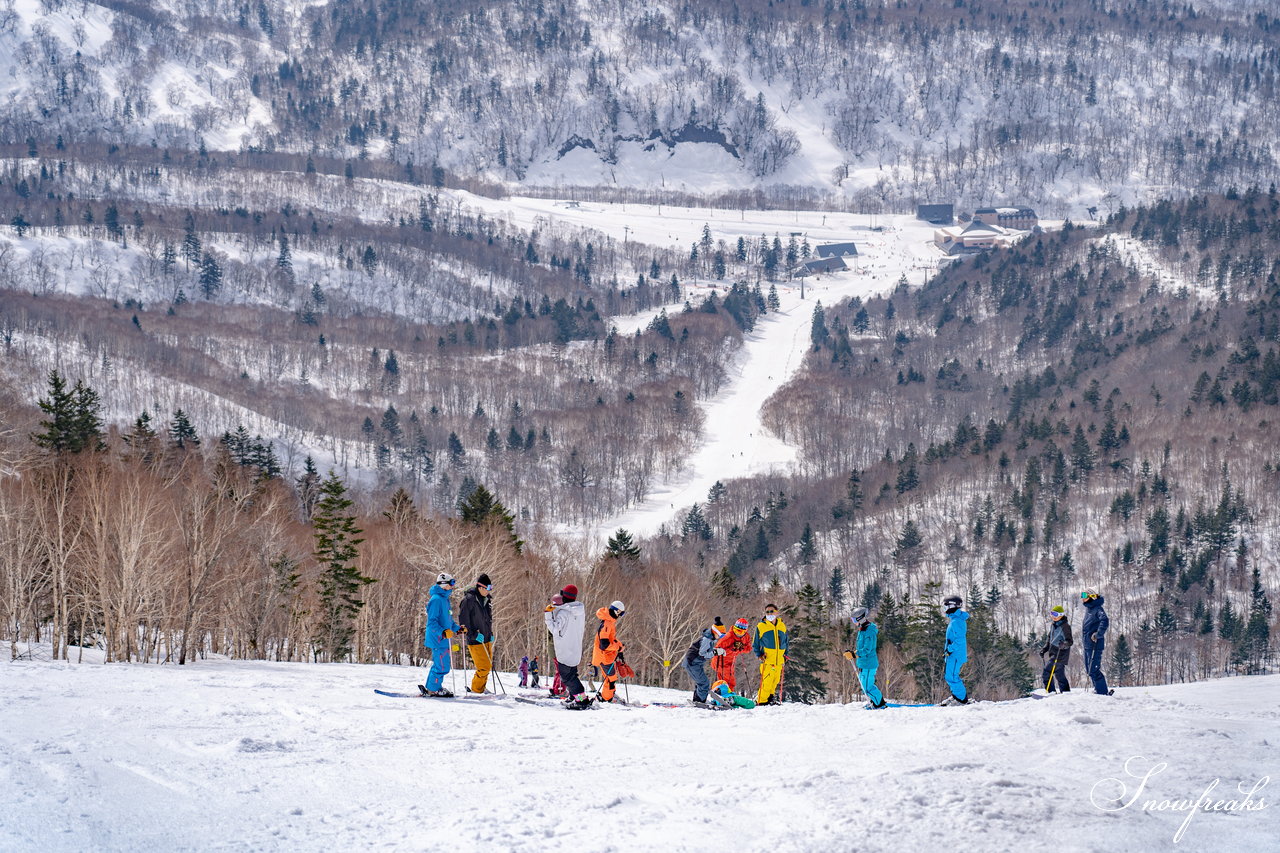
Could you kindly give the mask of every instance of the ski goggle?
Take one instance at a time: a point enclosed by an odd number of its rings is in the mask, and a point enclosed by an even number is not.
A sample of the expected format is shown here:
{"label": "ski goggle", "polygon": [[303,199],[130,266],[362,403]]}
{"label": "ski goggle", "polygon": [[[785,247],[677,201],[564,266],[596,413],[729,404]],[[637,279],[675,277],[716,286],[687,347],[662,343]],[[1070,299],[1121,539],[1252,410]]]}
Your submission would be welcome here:
{"label": "ski goggle", "polygon": [[1088,600],[1097,597],[1096,591],[1091,589],[1080,592],[1080,596],[1082,600]]}
{"label": "ski goggle", "polygon": [[1048,614],[1048,618],[1053,619],[1057,619],[1064,616],[1066,614],[1062,611],[1054,611],[1050,610]]}

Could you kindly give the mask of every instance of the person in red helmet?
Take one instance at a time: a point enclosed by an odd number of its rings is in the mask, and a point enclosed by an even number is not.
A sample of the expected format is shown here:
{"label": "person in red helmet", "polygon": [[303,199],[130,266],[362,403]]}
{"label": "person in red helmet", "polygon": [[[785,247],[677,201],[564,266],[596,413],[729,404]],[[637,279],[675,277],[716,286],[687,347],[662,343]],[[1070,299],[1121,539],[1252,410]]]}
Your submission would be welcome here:
{"label": "person in red helmet", "polygon": [[712,667],[716,678],[726,682],[730,691],[736,690],[735,669],[735,659],[742,653],[751,651],[753,639],[749,631],[749,621],[743,616],[737,620],[732,627],[720,637],[716,644],[716,648],[725,650],[723,655],[718,655],[712,659]]}
{"label": "person in red helmet", "polygon": [[586,693],[579,678],[578,669],[582,654],[582,645],[585,628],[585,613],[582,603],[577,600],[578,590],[576,585],[568,584],[550,602],[545,609],[544,618],[546,626],[553,636],[557,671],[568,694],[564,707],[576,710],[589,708],[592,700]]}

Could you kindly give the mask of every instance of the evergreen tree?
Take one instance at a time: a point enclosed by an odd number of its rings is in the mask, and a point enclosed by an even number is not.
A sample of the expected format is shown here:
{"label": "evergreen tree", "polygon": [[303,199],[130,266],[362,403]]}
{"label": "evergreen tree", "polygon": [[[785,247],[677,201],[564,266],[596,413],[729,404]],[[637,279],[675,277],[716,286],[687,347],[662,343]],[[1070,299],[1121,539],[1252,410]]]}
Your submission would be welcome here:
{"label": "evergreen tree", "polygon": [[174,446],[179,449],[185,449],[189,446],[197,448],[200,444],[200,440],[186,413],[180,408],[175,410],[168,431],[169,438]]}
{"label": "evergreen tree", "polygon": [[908,519],[905,523],[892,554],[897,564],[909,573],[915,569],[923,558],[922,549],[923,536],[913,519]]}
{"label": "evergreen tree", "polygon": [[906,615],[891,592],[885,592],[879,603],[877,620],[883,642],[896,646],[900,646],[905,642],[907,634],[907,620]]}
{"label": "evergreen tree", "polygon": [[817,554],[817,547],[815,541],[813,532],[810,524],[806,522],[805,527],[799,542],[799,550],[798,557],[801,565],[807,566],[812,564]]}
{"label": "evergreen tree", "polygon": [[1133,673],[1133,657],[1131,647],[1126,635],[1121,634],[1117,640],[1111,664],[1110,671],[1112,682],[1118,686],[1129,686]]}
{"label": "evergreen tree", "polygon": [[722,599],[731,600],[739,597],[740,592],[732,571],[728,564],[717,571],[711,578],[711,586],[714,593]]}
{"label": "evergreen tree", "polygon": [[819,590],[807,583],[799,592],[797,606],[791,611],[794,615],[788,625],[789,638],[785,679],[784,700],[809,704],[819,701],[826,695],[827,687],[824,677],[827,671],[825,656],[830,646],[825,634],[826,625],[825,610]]}
{"label": "evergreen tree", "polygon": [[99,450],[103,448],[99,398],[96,392],[78,380],[70,390],[60,373],[55,369],[49,373],[49,396],[38,400],[39,407],[49,418],[38,422],[43,431],[31,434],[31,439],[39,446],[56,454],[77,453],[86,450]]}
{"label": "evergreen tree", "polygon": [[635,544],[631,535],[627,530],[620,528],[608,539],[605,556],[627,561],[639,561],[641,554],[639,547]]}
{"label": "evergreen tree", "polygon": [[682,523],[682,536],[686,541],[691,537],[703,541],[710,541],[713,537],[713,532],[698,503],[695,502],[687,512]]}
{"label": "evergreen tree", "polygon": [[843,610],[845,601],[845,585],[846,581],[843,569],[840,565],[836,565],[831,573],[828,585],[828,597],[831,603],[831,609],[837,613]]}
{"label": "evergreen tree", "polygon": [[319,496],[320,479],[312,458],[309,454],[304,461],[304,470],[295,482],[298,495],[306,519],[310,520],[313,514],[314,508]]}
{"label": "evergreen tree", "polygon": [[459,505],[460,516],[463,523],[478,526],[493,524],[505,530],[516,553],[521,553],[524,543],[516,535],[514,529],[514,516],[504,505],[493,496],[483,484],[477,484],[466,492],[466,496]]}
{"label": "evergreen tree", "polygon": [[1243,634],[1238,654],[1239,659],[1246,663],[1249,673],[1261,672],[1268,655],[1272,606],[1266,593],[1261,584],[1259,569],[1255,564],[1252,574],[1251,602],[1248,620],[1244,627]]}
{"label": "evergreen tree", "polygon": [[205,252],[200,262],[199,283],[200,290],[206,299],[211,299],[221,289],[223,276],[221,268],[211,253]]}
{"label": "evergreen tree", "polygon": [[404,527],[419,517],[419,513],[411,497],[405,488],[401,487],[394,492],[389,500],[387,509],[382,514],[397,527]]}
{"label": "evergreen tree", "polygon": [[362,588],[374,582],[373,578],[362,575],[354,563],[359,557],[359,545],[364,541],[354,515],[349,512],[353,502],[346,494],[345,484],[331,471],[329,476],[321,485],[313,519],[314,536],[316,541],[314,555],[319,567],[320,620],[315,641],[318,653],[333,661],[346,659],[351,652],[355,618],[365,603],[359,597]]}

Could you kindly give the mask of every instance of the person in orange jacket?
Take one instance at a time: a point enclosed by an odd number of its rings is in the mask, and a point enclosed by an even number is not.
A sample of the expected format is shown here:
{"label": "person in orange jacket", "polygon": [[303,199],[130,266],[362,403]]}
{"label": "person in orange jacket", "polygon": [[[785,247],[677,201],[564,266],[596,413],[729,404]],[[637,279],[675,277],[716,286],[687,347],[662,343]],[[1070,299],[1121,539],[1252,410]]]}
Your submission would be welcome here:
{"label": "person in orange jacket", "polygon": [[614,601],[606,608],[600,608],[596,614],[601,621],[596,633],[592,657],[592,666],[598,668],[602,677],[602,682],[598,697],[599,701],[606,702],[613,701],[616,683],[618,679],[618,665],[625,646],[618,639],[616,630],[617,620],[626,612],[622,601]]}
{"label": "person in orange jacket", "polygon": [[724,649],[724,655],[712,658],[712,667],[717,679],[725,681],[731,691],[736,691],[735,668],[734,661],[738,655],[752,650],[753,638],[748,631],[750,622],[743,616],[737,620],[731,629],[723,634],[716,643],[716,648]]}

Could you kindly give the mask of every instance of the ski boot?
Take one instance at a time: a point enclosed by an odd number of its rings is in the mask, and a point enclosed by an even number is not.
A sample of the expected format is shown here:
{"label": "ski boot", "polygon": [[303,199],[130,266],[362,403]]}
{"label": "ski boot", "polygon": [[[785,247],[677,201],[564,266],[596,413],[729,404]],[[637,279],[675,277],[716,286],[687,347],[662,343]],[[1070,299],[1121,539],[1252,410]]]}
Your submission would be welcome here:
{"label": "ski boot", "polygon": [[583,710],[589,708],[592,703],[592,697],[585,693],[566,699],[563,704],[565,708],[572,710]]}
{"label": "ski boot", "polygon": [[428,689],[423,685],[419,685],[419,689],[422,695],[431,698],[454,698],[454,694],[450,691],[448,689],[442,688],[440,690],[432,691]]}
{"label": "ski boot", "polygon": [[887,708],[887,700],[882,699],[880,703],[876,704],[869,701],[863,705],[863,708],[869,710],[878,710]]}
{"label": "ski boot", "polygon": [[937,704],[940,706],[966,705],[971,703],[972,699],[967,696],[963,699],[951,695]]}

